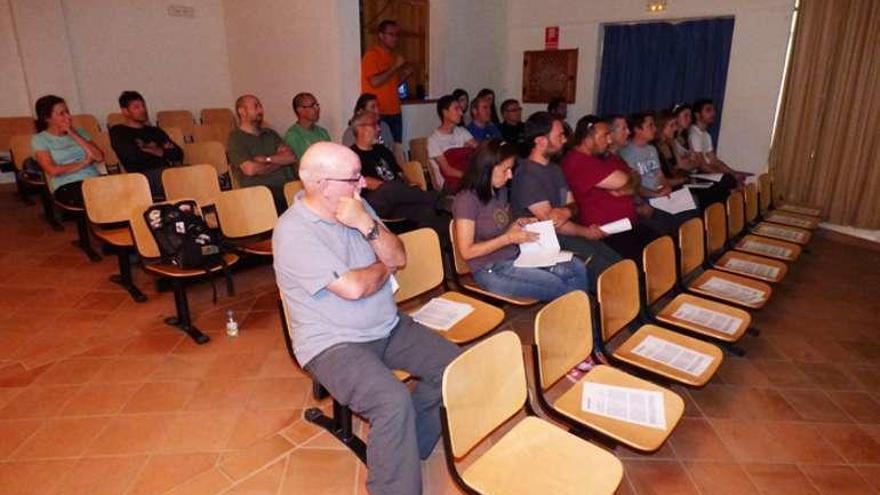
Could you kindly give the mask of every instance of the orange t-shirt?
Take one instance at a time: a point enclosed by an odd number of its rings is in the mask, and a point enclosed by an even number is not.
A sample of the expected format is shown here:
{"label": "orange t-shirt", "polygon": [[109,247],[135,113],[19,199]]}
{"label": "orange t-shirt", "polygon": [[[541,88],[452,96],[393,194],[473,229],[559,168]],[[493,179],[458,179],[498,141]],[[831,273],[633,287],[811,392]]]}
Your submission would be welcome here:
{"label": "orange t-shirt", "polygon": [[362,93],[376,94],[380,113],[386,115],[401,114],[401,105],[397,90],[399,83],[399,77],[395,75],[378,88],[370,84],[369,78],[373,76],[386,71],[392,67],[396,59],[395,54],[384,49],[378,45],[373,45],[363,56],[361,68],[361,77]]}

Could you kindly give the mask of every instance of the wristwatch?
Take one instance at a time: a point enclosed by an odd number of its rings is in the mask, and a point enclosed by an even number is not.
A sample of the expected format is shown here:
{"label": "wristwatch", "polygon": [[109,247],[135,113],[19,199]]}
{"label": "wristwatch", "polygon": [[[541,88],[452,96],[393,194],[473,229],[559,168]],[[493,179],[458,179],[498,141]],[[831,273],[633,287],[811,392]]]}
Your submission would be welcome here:
{"label": "wristwatch", "polygon": [[268,163],[270,164],[272,163],[272,159],[271,156],[267,156],[265,160],[267,164]]}
{"label": "wristwatch", "polygon": [[364,235],[365,240],[369,241],[373,241],[379,238],[380,232],[380,227],[378,221],[373,220],[373,225],[371,229]]}

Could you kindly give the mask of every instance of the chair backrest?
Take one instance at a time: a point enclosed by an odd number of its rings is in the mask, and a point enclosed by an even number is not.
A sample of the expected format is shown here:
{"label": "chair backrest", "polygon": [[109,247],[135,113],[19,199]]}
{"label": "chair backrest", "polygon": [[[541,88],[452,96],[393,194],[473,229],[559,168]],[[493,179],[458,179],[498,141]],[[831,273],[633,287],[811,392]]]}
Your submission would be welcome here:
{"label": "chair backrest", "polygon": [[93,138],[102,132],[98,121],[96,117],[90,114],[78,114],[71,116],[72,120],[72,126],[75,128],[79,128],[85,130]]}
{"label": "chair backrest", "polygon": [[117,112],[110,112],[106,117],[106,127],[108,131],[112,127],[116,125],[123,124],[125,121],[125,117],[121,113]]}
{"label": "chair backrest", "polygon": [[769,173],[765,173],[758,176],[759,200],[759,211],[762,217],[769,211],[772,203],[772,185]]}
{"label": "chair backrest", "polygon": [[227,124],[221,123],[205,123],[195,125],[193,135],[193,142],[203,142],[214,141],[222,143],[227,143],[230,132],[233,128]]}
{"label": "chair backrest", "polygon": [[212,141],[206,142],[186,143],[182,146],[184,154],[183,160],[184,164],[210,164],[215,170],[215,174],[219,176],[230,172],[225,147],[221,142]]}
{"label": "chair backrest", "polygon": [[538,313],[535,319],[535,342],[538,353],[538,361],[534,364],[539,367],[541,379],[540,386],[542,390],[547,390],[565,375],[570,370],[593,352],[592,329],[592,312],[590,302],[586,293],[582,291],[572,291],[545,305]]}
{"label": "chair backrest", "polygon": [[649,243],[643,250],[643,270],[645,277],[647,304],[652,304],[672,289],[675,285],[677,279],[674,244],[671,236],[663,236]]}
{"label": "chair backrest", "polygon": [[727,212],[727,227],[728,237],[732,239],[740,234],[743,230],[745,226],[744,207],[744,200],[743,193],[739,191],[734,191],[729,194],[726,204]]}
{"label": "chair backrest", "polygon": [[601,328],[603,341],[607,342],[636,318],[640,311],[638,272],[635,262],[629,259],[625,259],[611,266],[599,275],[597,292],[600,308],[600,314]]}
{"label": "chair backrest", "polygon": [[680,276],[683,278],[702,265],[705,260],[705,250],[703,236],[703,222],[698,218],[693,218],[683,223],[679,228],[678,237],[680,256]]}
{"label": "chair backrest", "polygon": [[26,159],[33,156],[33,151],[31,147],[31,142],[32,134],[20,134],[11,136],[9,143],[9,147],[14,165],[18,171],[23,170],[24,162]]}
{"label": "chair backrest", "polygon": [[454,224],[455,226],[455,222],[454,220],[449,223],[450,240],[451,240],[455,270],[458,275],[466,275],[470,273],[470,270],[465,260],[459,251],[456,240]]}
{"label": "chair backrest", "polygon": [[265,233],[274,229],[278,219],[271,191],[265,186],[255,186],[220,192],[216,202],[217,213],[222,233],[229,238],[241,238]]}
{"label": "chair backrest", "polygon": [[90,222],[97,224],[104,224],[128,221],[133,207],[140,206],[145,208],[152,203],[151,193],[148,180],[143,174],[134,173],[119,174],[88,178],[83,181],[82,189],[86,213]]}
{"label": "chair backrest", "polygon": [[419,138],[411,139],[409,145],[409,159],[415,161],[419,161],[426,169],[429,165],[428,162],[429,160],[427,146],[427,137],[423,137]]}
{"label": "chair backrest", "polygon": [[35,134],[36,132],[35,120],[29,116],[19,116],[17,117],[0,117],[0,134],[12,136],[16,135]]}
{"label": "chair backrest", "polygon": [[444,276],[441,249],[438,234],[431,228],[422,228],[401,234],[399,238],[403,242],[407,255],[407,261],[406,266],[394,273],[400,288],[395,294],[395,302],[404,301],[432,290],[441,284]]}
{"label": "chair backrest", "polygon": [[453,456],[460,459],[494,430],[521,410],[527,398],[527,386],[520,338],[511,331],[503,331],[482,341],[465,351],[449,364],[444,372],[442,387],[442,398],[448,422],[449,438]]}
{"label": "chair backrest", "polygon": [[411,183],[415,184],[423,191],[427,191],[427,182],[422,164],[418,161],[410,161],[403,164],[402,169],[405,176]]}
{"label": "chair backrest", "polygon": [[745,222],[750,224],[756,220],[758,216],[758,198],[757,185],[754,183],[747,183],[745,187],[744,204],[745,202]]}
{"label": "chair backrest", "polygon": [[304,188],[302,181],[296,180],[285,183],[283,187],[283,192],[288,206],[292,206],[295,200],[296,194]]}
{"label": "chair backrest", "polygon": [[235,127],[235,117],[233,111],[228,108],[207,108],[200,111],[200,120],[202,124],[219,124],[228,128]]}
{"label": "chair backrest", "polygon": [[171,126],[167,127],[162,128],[171,140],[176,144],[182,148],[186,144],[186,140],[183,131],[178,127]]}
{"label": "chair backrest", "polygon": [[93,141],[98,148],[104,153],[104,163],[107,165],[119,165],[120,161],[113,148],[108,134],[106,133],[100,133],[93,136]]}
{"label": "chair backrest", "polygon": [[162,182],[166,197],[169,201],[192,198],[201,206],[214,205],[221,192],[217,175],[213,166],[205,164],[174,167],[164,169],[162,173]]}
{"label": "chair backrest", "polygon": [[184,136],[188,137],[192,136],[195,123],[193,113],[187,110],[167,110],[157,112],[156,118],[158,126],[164,129],[168,127],[175,127],[180,128]]}
{"label": "chair backrest", "polygon": [[724,207],[721,203],[713,203],[704,210],[704,218],[706,233],[706,250],[710,256],[723,250],[726,242],[727,232],[727,228]]}

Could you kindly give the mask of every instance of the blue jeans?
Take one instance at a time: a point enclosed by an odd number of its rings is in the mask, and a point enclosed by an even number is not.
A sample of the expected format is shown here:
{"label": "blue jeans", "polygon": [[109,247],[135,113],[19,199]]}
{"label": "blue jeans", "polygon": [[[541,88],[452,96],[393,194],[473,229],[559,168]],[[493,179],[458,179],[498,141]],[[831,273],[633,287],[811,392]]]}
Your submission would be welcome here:
{"label": "blue jeans", "polygon": [[576,290],[586,290],[588,286],[587,269],[582,260],[574,257],[571,261],[557,264],[551,267],[541,268],[526,268],[514,266],[514,260],[496,262],[473,273],[475,281],[485,289],[498,294],[509,296],[537,299],[543,301],[551,301],[569,292]]}
{"label": "blue jeans", "polygon": [[[400,143],[402,142],[402,112],[397,114],[389,115],[381,115],[380,120],[388,124],[395,142]],[[391,150],[391,143],[386,143],[386,146]]]}

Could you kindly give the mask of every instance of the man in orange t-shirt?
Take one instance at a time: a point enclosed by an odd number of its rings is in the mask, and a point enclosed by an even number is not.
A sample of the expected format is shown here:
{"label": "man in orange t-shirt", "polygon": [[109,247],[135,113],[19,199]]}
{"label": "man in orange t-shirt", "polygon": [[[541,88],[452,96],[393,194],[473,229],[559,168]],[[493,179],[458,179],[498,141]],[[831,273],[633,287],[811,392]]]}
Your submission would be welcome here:
{"label": "man in orange t-shirt", "polygon": [[381,120],[389,125],[395,142],[401,142],[402,134],[402,120],[400,100],[397,91],[398,86],[413,73],[412,65],[406,62],[402,56],[393,52],[398,43],[400,28],[394,20],[383,20],[378,26],[378,35],[379,43],[367,50],[362,59],[361,74],[362,93],[371,93],[377,96]]}

